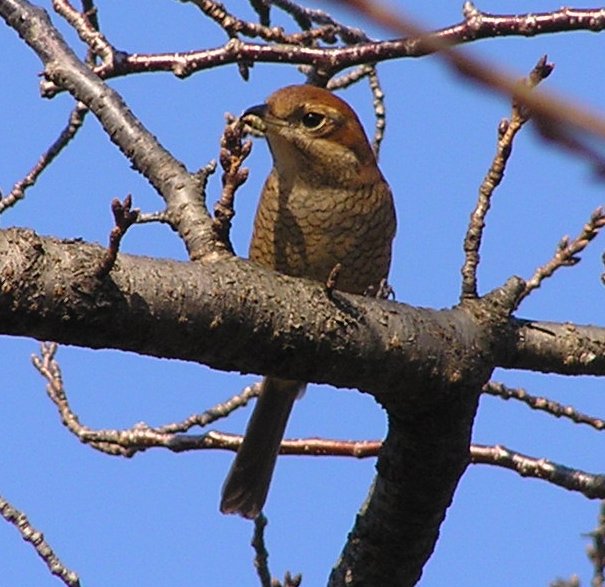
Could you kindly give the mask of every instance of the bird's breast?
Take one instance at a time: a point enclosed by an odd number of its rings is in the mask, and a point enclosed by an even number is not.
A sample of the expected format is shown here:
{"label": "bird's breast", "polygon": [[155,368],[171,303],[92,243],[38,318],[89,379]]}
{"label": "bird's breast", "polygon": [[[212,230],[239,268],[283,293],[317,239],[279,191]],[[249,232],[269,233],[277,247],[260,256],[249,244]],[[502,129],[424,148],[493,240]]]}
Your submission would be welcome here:
{"label": "bird's breast", "polygon": [[395,215],[390,189],[383,180],[349,189],[329,186],[310,186],[306,183],[281,181],[274,171],[265,184],[257,212],[250,250],[250,258],[258,263],[289,275],[303,277],[325,282],[334,266],[339,262],[341,266],[337,288],[354,293],[362,293],[370,286],[376,286],[387,276],[391,255],[391,244],[395,231]]}

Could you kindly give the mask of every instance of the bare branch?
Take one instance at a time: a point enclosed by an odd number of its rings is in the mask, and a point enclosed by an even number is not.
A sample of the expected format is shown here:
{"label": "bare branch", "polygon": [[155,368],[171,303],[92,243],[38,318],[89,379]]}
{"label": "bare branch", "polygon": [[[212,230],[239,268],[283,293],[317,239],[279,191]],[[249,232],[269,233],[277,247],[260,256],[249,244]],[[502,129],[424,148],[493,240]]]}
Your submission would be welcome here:
{"label": "bare branch", "polygon": [[515,340],[514,353],[507,356],[505,352],[499,357],[498,366],[503,368],[528,370],[545,373],[556,373],[568,375],[602,375],[605,364],[605,328],[597,326],[516,319],[512,320],[513,330],[509,334]]}
{"label": "bare branch", "polygon": [[103,64],[106,64],[111,67],[115,58],[119,53],[107,40],[103,34],[98,29],[98,22],[90,20],[86,13],[82,13],[77,10],[70,4],[69,0],[53,0],[53,6],[57,13],[64,17],[67,22],[75,29],[79,37],[84,43],[88,45],[92,53],[100,58]]}
{"label": "bare branch", "polygon": [[339,25],[335,23],[329,23],[316,29],[305,29],[303,33],[286,34],[282,28],[266,26],[262,24],[256,24],[239,18],[228,12],[222,3],[211,0],[180,0],[184,2],[193,3],[206,15],[219,25],[226,33],[230,39],[237,38],[242,35],[252,38],[261,38],[266,41],[285,44],[310,45],[312,41],[320,39],[328,43],[335,43]]}
{"label": "bare branch", "polygon": [[137,218],[136,223],[140,224],[153,223],[163,223],[170,224],[170,220],[167,211],[163,210],[150,213],[145,213],[141,212]]}
{"label": "bare branch", "polygon": [[20,533],[23,539],[34,547],[38,555],[44,562],[52,574],[56,576],[68,587],[80,587],[80,582],[79,577],[75,572],[67,568],[56,555],[51,547],[44,538],[43,533],[33,527],[24,513],[18,510],[0,495],[0,514],[4,519],[15,527]]}
{"label": "bare branch", "polygon": [[507,400],[514,399],[524,403],[533,409],[546,412],[558,418],[567,418],[578,424],[585,424],[594,428],[600,431],[605,429],[605,420],[584,414],[578,411],[572,406],[565,406],[555,401],[542,397],[538,397],[528,394],[527,391],[521,388],[512,388],[500,383],[491,381],[483,387],[483,392]]}
{"label": "bare branch", "polygon": [[250,140],[242,141],[244,129],[243,124],[232,115],[228,115],[226,125],[221,140],[220,163],[224,171],[221,178],[223,187],[220,199],[215,205],[214,210],[213,230],[226,249],[232,252],[234,251],[229,238],[232,218],[235,216],[234,201],[236,191],[248,178],[249,170],[242,167],[244,161],[251,152],[252,144]]}
{"label": "bare branch", "polygon": [[[589,144],[587,140],[579,137],[575,131],[582,130],[587,136],[595,136],[605,139],[605,118],[555,96],[542,93],[532,93],[530,89],[492,65],[454,50],[448,38],[423,30],[408,19],[378,3],[367,0],[340,0],[340,2],[352,7],[378,23],[401,34],[416,38],[417,42],[430,51],[435,52],[456,72],[496,92],[511,96],[525,107],[531,109],[533,118],[541,132],[549,139],[557,142],[581,155],[590,154],[589,161],[593,164],[595,156],[598,171],[603,172],[605,161]],[[544,23],[545,18],[555,28],[561,24],[557,18],[560,13],[568,27],[575,28],[575,16],[582,18],[583,26],[605,28],[605,10],[579,11],[564,9],[558,13],[532,14],[509,18],[506,25],[515,29],[521,22],[536,31],[531,25],[537,21]],[[473,25],[481,26],[481,19],[475,19],[478,13],[470,2],[465,4],[465,13],[473,18]],[[375,62],[381,60],[368,56],[366,61]],[[464,27],[465,31],[470,25],[467,21]],[[524,28],[520,33],[527,34]]]}
{"label": "bare branch", "polygon": [[[327,304],[323,285],[273,273],[235,257],[223,263],[191,264],[120,254],[110,284],[102,285],[92,276],[104,251],[101,247],[81,242],[63,242],[21,229],[0,230],[1,333],[26,336],[94,348],[110,348],[135,351],[144,354],[201,362],[215,368],[295,377],[305,381],[330,381],[333,385],[371,390],[392,386],[406,377],[428,384],[443,367],[443,361],[457,343],[477,360],[476,347],[469,349],[468,340],[482,331],[490,340],[488,346],[498,366],[568,374],[603,374],[605,370],[605,329],[593,326],[535,322],[513,318],[493,332],[483,325],[479,330],[467,308],[437,311],[355,296],[338,292],[338,304]],[[458,378],[462,357],[457,350],[455,364]],[[103,323],[103,329],[90,329],[90,323]],[[503,312],[500,322],[509,310],[506,304],[497,310]],[[415,337],[416,328],[422,328],[423,337]],[[359,316],[363,316],[365,328],[359,328]],[[19,307],[18,315],[9,309]],[[65,321],[66,313],[74,318]]]}
{"label": "bare branch", "polygon": [[53,343],[42,343],[40,356],[32,355],[32,361],[35,367],[48,382],[46,390],[49,397],[58,409],[62,422],[81,442],[109,455],[131,457],[138,452],[157,446],[168,448],[176,452],[182,452],[182,442],[185,438],[177,436],[176,432],[186,432],[194,426],[205,427],[228,415],[236,409],[246,405],[248,401],[259,394],[259,384],[254,384],[245,388],[240,394],[234,396],[225,402],[214,406],[201,414],[195,414],[183,421],[154,428],[142,422],[130,429],[122,430],[95,430],[81,424],[78,417],[71,409],[63,383],[60,367],[55,359],[57,345]]}
{"label": "bare branch", "polygon": [[106,133],[128,159],[134,168],[145,176],[166,202],[171,225],[175,227],[187,247],[191,259],[212,258],[226,254],[224,247],[215,238],[210,217],[205,205],[200,178],[187,172],[183,164],[175,159],[141,123],[127,107],[117,92],[105,84],[80,60],[66,43],[43,10],[33,6],[25,0],[0,0],[0,16],[21,35],[25,42],[34,50],[45,66],[45,77],[66,90],[90,108],[102,125]]}
{"label": "bare branch", "polygon": [[266,0],[249,0],[252,7],[258,15],[260,24],[264,26],[270,26],[270,10],[271,4]]}
{"label": "bare branch", "polygon": [[0,199],[0,214],[5,210],[14,205],[25,196],[25,191],[30,187],[34,185],[40,175],[51,163],[76,134],[82,125],[85,117],[88,112],[88,108],[83,104],[78,102],[70,114],[66,127],[61,132],[58,137],[41,157],[36,164],[24,178],[15,184],[9,193],[4,197]]}
{"label": "bare branch", "polygon": [[[249,398],[258,393],[258,387],[250,387],[224,404],[219,404],[198,417],[193,416],[181,423],[152,428],[142,423],[129,430],[93,430],[82,425],[69,406],[63,385],[59,367],[54,358],[57,348],[56,344],[42,344],[41,357],[33,356],[35,368],[48,380],[47,393],[59,410],[64,425],[82,441],[96,449],[111,455],[131,457],[138,452],[154,447],[166,448],[174,452],[205,449],[219,449],[237,451],[243,436],[212,431],[202,436],[174,434],[175,432],[188,430],[193,425],[207,425],[247,402]],[[605,476],[591,474],[568,468],[543,459],[526,456],[501,446],[472,445],[470,449],[471,461],[476,464],[489,464],[507,468],[525,476],[540,478],[567,489],[580,492],[591,498],[605,498]],[[279,454],[317,456],[341,456],[364,458],[377,456],[382,445],[381,441],[348,441],[317,439],[283,440]]]}
{"label": "bare branch", "polygon": [[257,571],[258,576],[261,583],[262,587],[272,587],[271,575],[268,566],[268,552],[265,545],[264,536],[264,531],[267,525],[267,518],[261,513],[254,521],[254,531],[251,544],[255,552],[254,565]]}
{"label": "bare branch", "polygon": [[241,392],[233,396],[226,401],[209,408],[200,414],[194,414],[181,422],[169,424],[151,429],[158,434],[173,434],[179,432],[186,432],[195,426],[203,428],[222,419],[227,417],[237,409],[246,406],[251,399],[258,397],[260,390],[260,381],[244,388]]}
{"label": "bare branch", "polygon": [[[513,142],[516,135],[522,127],[529,119],[529,111],[519,103],[514,101],[510,120],[502,120],[498,129],[498,135],[497,150],[491,165],[480,187],[476,206],[471,214],[470,221],[464,241],[465,261],[461,271],[463,279],[462,284],[461,299],[469,298],[473,299],[478,297],[477,284],[477,270],[480,259],[479,251],[485,226],[485,220],[491,204],[491,199],[495,190],[502,181],[508,160],[512,152]],[[545,55],[539,61],[528,77],[520,82],[529,88],[533,88],[552,73],[553,65],[548,63]]]}
{"label": "bare branch", "polygon": [[113,200],[111,205],[115,223],[115,227],[110,231],[109,243],[108,247],[95,274],[97,278],[101,279],[107,276],[113,267],[116,261],[121,241],[130,226],[137,222],[140,213],[140,209],[131,209],[132,201],[132,195],[128,194],[122,203],[117,199]]}
{"label": "bare branch", "polygon": [[568,237],[564,237],[558,245],[555,254],[552,259],[542,266],[537,268],[533,276],[526,283],[525,290],[519,300],[519,304],[533,291],[541,286],[542,282],[553,275],[559,268],[572,266],[578,263],[580,259],[577,255],[583,251],[605,225],[605,210],[599,207],[591,216],[590,220],[586,223],[578,236],[574,239],[570,241]]}
{"label": "bare branch", "polygon": [[375,65],[370,70],[368,77],[371,91],[373,96],[373,103],[375,115],[375,130],[372,142],[372,146],[377,158],[379,157],[381,143],[383,141],[386,128],[386,111],[384,103],[384,96]]}
{"label": "bare branch", "polygon": [[476,464],[492,464],[512,470],[524,477],[530,477],[542,479],[560,487],[573,491],[579,492],[591,499],[605,499],[605,475],[593,474],[560,465],[546,459],[527,456],[500,445],[488,446],[474,444],[471,448],[472,462]]}
{"label": "bare branch", "polygon": [[354,44],[369,41],[367,35],[360,29],[346,26],[333,19],[333,17],[326,12],[318,9],[311,9],[300,6],[290,0],[271,0],[271,4],[280,8],[294,17],[296,21],[303,30],[307,30],[311,29],[313,23],[325,26],[331,26],[335,28],[344,42],[348,44]]}

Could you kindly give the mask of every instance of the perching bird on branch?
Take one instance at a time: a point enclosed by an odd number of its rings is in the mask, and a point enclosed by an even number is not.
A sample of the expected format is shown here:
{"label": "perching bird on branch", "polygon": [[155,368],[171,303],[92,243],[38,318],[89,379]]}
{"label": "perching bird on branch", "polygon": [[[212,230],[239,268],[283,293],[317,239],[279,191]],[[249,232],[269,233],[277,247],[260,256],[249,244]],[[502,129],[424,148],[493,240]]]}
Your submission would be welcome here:
{"label": "perching bird on branch", "polygon": [[[375,156],[356,113],[348,104],[327,90],[308,85],[286,87],[273,93],[265,104],[249,108],[242,116],[242,121],[265,134],[273,159],[273,168],[265,183],[256,215],[249,259],[260,265],[291,276],[303,277],[326,283],[336,266],[340,265],[334,288],[360,295],[372,288],[377,290],[388,274],[391,258],[391,244],[397,227],[391,191],[378,167]],[[243,441],[224,484],[220,508],[223,513],[237,513],[247,518],[256,518],[264,506],[280,445],[293,403],[305,387],[304,382],[265,377]]]}

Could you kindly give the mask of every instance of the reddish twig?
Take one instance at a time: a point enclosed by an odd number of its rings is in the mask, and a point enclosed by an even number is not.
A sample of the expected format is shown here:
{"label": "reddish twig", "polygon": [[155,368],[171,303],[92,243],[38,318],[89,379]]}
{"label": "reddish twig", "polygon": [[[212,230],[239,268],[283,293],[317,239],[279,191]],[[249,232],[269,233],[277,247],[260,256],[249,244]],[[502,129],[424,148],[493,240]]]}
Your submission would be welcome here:
{"label": "reddish twig", "polygon": [[[208,449],[237,451],[244,437],[238,435],[212,431],[202,435],[173,434],[178,430],[187,430],[193,425],[214,421],[247,402],[259,390],[248,388],[241,394],[207,412],[206,418],[197,419],[193,417],[179,424],[173,424],[154,429],[142,423],[128,430],[93,430],[81,424],[69,406],[63,385],[59,366],[54,359],[57,347],[54,343],[42,343],[40,356],[32,357],[34,365],[47,381],[47,393],[58,409],[64,425],[84,443],[107,454],[130,457],[139,452],[152,448],[165,448],[175,453],[193,450]],[[501,446],[470,445],[471,461],[476,464],[489,464],[507,468],[523,476],[539,478],[570,490],[580,492],[590,498],[605,498],[605,477],[588,473],[518,453]],[[382,441],[348,441],[312,438],[310,439],[284,440],[280,448],[281,455],[333,456],[363,458],[377,457]]]}
{"label": "reddish twig", "polygon": [[[461,299],[474,299],[478,297],[477,282],[477,271],[480,260],[480,251],[486,217],[491,205],[491,199],[495,190],[502,181],[508,160],[511,154],[514,138],[521,128],[529,119],[530,114],[528,109],[514,100],[510,120],[503,119],[499,126],[497,148],[496,153],[488,171],[480,187],[476,205],[470,217],[470,221],[464,241],[465,260],[461,272],[462,276]],[[519,82],[529,88],[533,88],[550,75],[554,66],[548,62],[545,55],[539,61],[527,78]]]}
{"label": "reddish twig", "polygon": [[83,104],[78,102],[70,115],[66,126],[44,154],[43,153],[36,164],[24,178],[15,184],[9,193],[4,197],[0,199],[0,213],[14,205],[23,198],[27,189],[34,185],[40,175],[52,162],[63,149],[73,138],[82,125],[85,117],[88,112],[88,108]]}
{"label": "reddish twig", "polygon": [[80,581],[77,573],[67,568],[56,555],[51,547],[46,541],[42,532],[33,527],[25,514],[17,509],[0,495],[0,515],[17,529],[25,541],[30,543],[35,549],[39,557],[44,561],[50,572],[61,580],[66,585],[70,587],[80,587]]}
{"label": "reddish twig", "polygon": [[[373,62],[412,57],[422,57],[440,50],[433,45],[432,41],[438,42],[440,46],[450,47],[488,38],[512,36],[531,37],[549,33],[588,30],[600,31],[605,29],[605,15],[601,9],[563,9],[547,13],[532,13],[517,15],[492,15],[482,14],[481,18],[472,17],[454,25],[428,33],[412,34],[404,38],[387,41],[369,41],[359,29],[344,27],[336,22],[341,33],[346,30],[348,35],[342,39],[353,46],[333,48],[309,47],[287,47],[280,43],[274,46],[246,43],[228,43],[222,47],[195,51],[148,54],[140,52],[120,55],[120,59],[114,63],[114,68],[106,66],[96,69],[99,76],[106,78],[139,72],[158,71],[171,71],[180,76],[186,76],[198,71],[237,62],[238,59],[257,62],[304,64],[316,67],[332,75],[347,68]],[[274,5],[285,5],[290,3],[273,1]],[[322,12],[298,8],[306,13]],[[490,65],[492,71],[497,69]]]}
{"label": "reddish twig", "polygon": [[140,422],[131,429],[121,430],[95,430],[80,423],[79,418],[71,409],[63,383],[60,367],[55,359],[57,348],[56,343],[42,343],[40,356],[33,355],[32,360],[35,367],[47,382],[46,392],[56,407],[63,423],[80,441],[102,452],[115,456],[131,456],[152,446],[162,446],[178,452],[182,451],[179,440],[186,437],[175,434],[188,431],[194,426],[205,427],[227,416],[235,410],[247,404],[250,399],[257,396],[260,390],[260,384],[256,383],[247,387],[240,393],[223,403],[218,404],[200,414],[195,414],[182,421],[154,428]]}
{"label": "reddish twig", "polygon": [[101,279],[108,275],[115,264],[121,241],[130,226],[136,222],[140,213],[140,209],[131,209],[132,201],[132,197],[129,193],[122,203],[117,198],[113,200],[111,205],[115,223],[114,227],[110,233],[108,247],[95,274],[97,278]]}

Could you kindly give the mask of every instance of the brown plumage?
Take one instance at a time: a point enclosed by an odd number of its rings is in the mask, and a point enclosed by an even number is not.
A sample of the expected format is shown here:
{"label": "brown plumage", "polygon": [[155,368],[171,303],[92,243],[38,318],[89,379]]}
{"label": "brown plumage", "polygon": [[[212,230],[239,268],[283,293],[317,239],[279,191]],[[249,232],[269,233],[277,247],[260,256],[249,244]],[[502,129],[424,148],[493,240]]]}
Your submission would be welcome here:
{"label": "brown plumage", "polygon": [[[283,88],[270,96],[266,104],[250,108],[243,115],[243,120],[264,133],[272,153],[274,166],[264,186],[256,215],[249,259],[261,265],[292,276],[299,276],[325,282],[336,263],[341,265],[336,288],[347,292],[361,294],[371,287],[377,288],[388,273],[396,222],[391,192],[377,165],[375,157],[357,116],[348,104],[328,91],[314,86],[302,85]],[[300,382],[266,377],[243,441],[223,487],[221,511],[255,519],[265,502],[279,448],[293,403],[306,384]]]}

